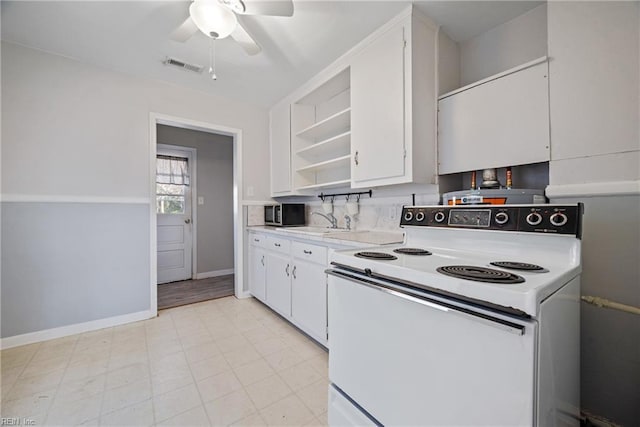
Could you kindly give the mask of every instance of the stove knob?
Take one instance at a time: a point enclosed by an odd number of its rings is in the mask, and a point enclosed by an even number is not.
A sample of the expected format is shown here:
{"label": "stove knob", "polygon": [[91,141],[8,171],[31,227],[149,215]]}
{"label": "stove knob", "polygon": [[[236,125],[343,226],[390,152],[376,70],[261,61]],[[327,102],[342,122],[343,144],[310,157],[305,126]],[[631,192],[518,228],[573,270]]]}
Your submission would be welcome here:
{"label": "stove knob", "polygon": [[413,212],[408,210],[407,210],[404,216],[404,220],[407,221],[407,222],[412,220],[413,218]]}
{"label": "stove knob", "polygon": [[416,221],[420,222],[424,220],[425,216],[424,212],[421,211],[416,214]]}
{"label": "stove knob", "polygon": [[543,218],[540,214],[536,212],[533,212],[528,215],[527,214],[526,220],[529,225],[534,226],[535,226],[541,223]]}
{"label": "stove knob", "polygon": [[441,223],[444,221],[445,217],[445,216],[444,212],[440,211],[439,211],[434,214],[434,219],[437,223]]}
{"label": "stove knob", "polygon": [[568,217],[563,213],[558,212],[553,214],[552,214],[550,218],[550,222],[556,227],[560,227],[566,224],[568,220]]}
{"label": "stove knob", "polygon": [[495,216],[495,221],[498,225],[502,225],[506,224],[509,220],[509,215],[505,212],[498,212]]}

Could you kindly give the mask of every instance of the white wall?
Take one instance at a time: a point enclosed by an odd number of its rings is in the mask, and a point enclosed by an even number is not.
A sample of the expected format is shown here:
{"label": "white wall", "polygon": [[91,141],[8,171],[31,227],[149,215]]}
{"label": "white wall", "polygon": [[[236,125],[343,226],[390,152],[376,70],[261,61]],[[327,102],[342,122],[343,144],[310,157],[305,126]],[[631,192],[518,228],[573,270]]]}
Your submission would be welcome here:
{"label": "white wall", "polygon": [[441,28],[439,32],[438,47],[438,95],[442,95],[446,93],[454,90],[460,87],[460,50],[458,44],[451,39]]}
{"label": "white wall", "polygon": [[[242,130],[243,154],[242,163],[244,187],[253,187],[255,194],[247,199],[265,200],[269,195],[268,131],[268,113],[266,109],[151,80],[147,80],[105,70],[81,62],[7,43],[2,43],[2,228],[25,231],[23,233],[2,233],[2,338],[28,335],[29,340],[45,337],[41,331],[56,328],[55,334],[62,334],[74,325],[118,317],[119,321],[143,316],[146,310],[152,310],[150,295],[150,156],[150,112]],[[84,266],[108,266],[108,275],[98,268],[85,270]],[[114,221],[100,221],[103,214]],[[38,304],[38,298],[46,298],[47,303]],[[27,217],[33,219],[28,225],[22,220]],[[28,323],[20,316],[29,316]]]}
{"label": "white wall", "polygon": [[549,7],[550,96],[552,149],[550,171],[550,184],[554,185],[617,181],[636,181],[640,179],[640,134],[639,130],[640,114],[640,81],[639,2],[550,2]]}
{"label": "white wall", "polygon": [[540,57],[547,55],[547,5],[544,4],[505,23],[460,44],[461,80],[461,87]]}
{"label": "white wall", "polygon": [[[263,177],[268,176],[268,113],[265,109],[152,80],[147,80],[105,70],[80,62],[7,43],[2,43],[2,100],[3,104],[2,131],[3,142],[2,194],[149,197],[149,113],[153,112],[240,129],[243,133],[243,187],[254,186],[254,196],[244,197],[249,200],[267,200],[269,193],[269,183]],[[225,84],[220,81],[211,84]]]}

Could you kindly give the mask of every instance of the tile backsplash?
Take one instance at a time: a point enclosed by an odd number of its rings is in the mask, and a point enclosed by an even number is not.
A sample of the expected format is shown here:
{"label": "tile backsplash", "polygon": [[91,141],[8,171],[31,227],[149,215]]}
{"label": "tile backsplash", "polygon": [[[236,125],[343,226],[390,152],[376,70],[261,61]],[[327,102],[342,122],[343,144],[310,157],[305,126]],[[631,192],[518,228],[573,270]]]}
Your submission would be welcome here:
{"label": "tile backsplash", "polygon": [[[411,204],[407,197],[390,197],[370,198],[366,197],[360,200],[358,213],[351,218],[351,230],[398,230],[402,206]],[[307,225],[325,227],[330,225],[329,221],[318,215],[311,215],[314,211],[324,213],[320,199],[305,203]],[[264,207],[260,205],[248,205],[247,210],[247,225],[252,226],[264,225]],[[346,222],[345,215],[347,214],[345,197],[335,198],[333,215],[338,219],[338,228],[346,228]],[[439,194],[420,195],[416,200],[416,204],[434,205],[439,202]]]}
{"label": "tile backsplash", "polygon": [[247,226],[258,226],[265,225],[264,218],[264,205],[247,205]]}
{"label": "tile backsplash", "polygon": [[[398,230],[403,205],[411,204],[406,197],[367,198],[360,199],[358,214],[354,215],[351,220],[351,229],[356,230]],[[324,218],[318,215],[310,214],[315,211],[324,213],[321,201],[306,203],[307,213],[307,224],[314,226],[328,226],[329,222]],[[338,227],[342,228],[346,228],[346,222],[345,215],[347,214],[345,197],[339,197],[334,202],[334,215],[338,221]],[[437,204],[439,200],[439,194],[420,196],[416,201],[417,204],[423,204],[428,205]]]}

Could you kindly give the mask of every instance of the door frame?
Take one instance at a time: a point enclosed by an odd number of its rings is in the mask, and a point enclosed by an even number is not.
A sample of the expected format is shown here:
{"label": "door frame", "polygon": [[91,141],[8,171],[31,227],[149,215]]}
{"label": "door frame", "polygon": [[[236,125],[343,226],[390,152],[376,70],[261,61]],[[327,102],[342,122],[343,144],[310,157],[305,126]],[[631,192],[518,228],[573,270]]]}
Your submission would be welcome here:
{"label": "door frame", "polygon": [[[149,133],[150,137],[149,152],[149,201],[155,201],[155,184],[157,145],[157,131],[156,126],[159,124],[199,131],[229,136],[233,137],[233,191],[234,225],[234,291],[237,298],[243,297],[244,269],[243,215],[242,204],[243,197],[242,172],[242,130],[226,126],[183,118],[159,113],[151,112]],[[157,316],[157,223],[155,203],[150,203],[150,295],[150,311],[153,316]],[[197,199],[192,197],[192,202]]]}
{"label": "door frame", "polygon": [[191,206],[190,205],[191,213],[191,279],[196,279],[197,265],[197,148],[158,143],[156,145],[156,155],[164,153],[181,157],[185,155],[188,160],[190,180]]}

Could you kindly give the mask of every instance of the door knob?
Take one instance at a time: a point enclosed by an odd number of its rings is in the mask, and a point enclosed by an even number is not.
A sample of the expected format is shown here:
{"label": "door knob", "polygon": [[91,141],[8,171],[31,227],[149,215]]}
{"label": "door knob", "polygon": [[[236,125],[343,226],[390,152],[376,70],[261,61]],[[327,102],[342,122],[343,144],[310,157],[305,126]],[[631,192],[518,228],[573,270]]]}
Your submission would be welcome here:
{"label": "door knob", "polygon": [[184,220],[185,224],[189,224],[191,223],[191,219],[188,218]]}

